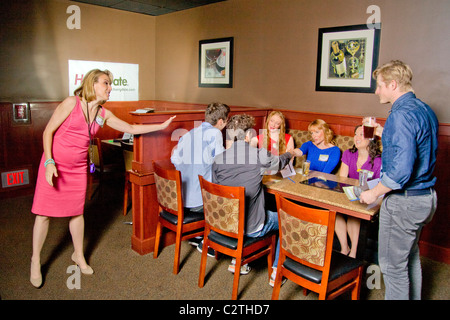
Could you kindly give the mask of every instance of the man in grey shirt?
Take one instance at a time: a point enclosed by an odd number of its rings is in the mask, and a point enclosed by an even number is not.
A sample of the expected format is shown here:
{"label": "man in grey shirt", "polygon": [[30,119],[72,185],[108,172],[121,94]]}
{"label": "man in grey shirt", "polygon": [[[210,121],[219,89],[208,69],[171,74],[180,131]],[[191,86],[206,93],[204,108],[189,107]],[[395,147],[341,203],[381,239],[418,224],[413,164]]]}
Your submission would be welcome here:
{"label": "man in grey shirt", "polygon": [[[299,156],[296,152],[300,149],[290,150],[279,156],[274,156],[264,148],[258,149],[250,146],[249,142],[254,132],[253,127],[255,123],[254,117],[244,114],[233,116],[229,121],[227,125],[227,135],[234,141],[232,145],[220,155],[216,156],[212,168],[212,182],[217,184],[229,186],[245,186],[246,215],[245,228],[246,237],[260,237],[274,230],[278,230],[278,220],[277,213],[265,209],[265,205],[264,192],[262,183],[263,173],[267,170],[273,170],[277,171],[284,167],[294,155]],[[274,264],[275,274],[278,260],[279,244],[277,244],[275,259]],[[241,273],[249,273],[243,272],[241,267]]]}

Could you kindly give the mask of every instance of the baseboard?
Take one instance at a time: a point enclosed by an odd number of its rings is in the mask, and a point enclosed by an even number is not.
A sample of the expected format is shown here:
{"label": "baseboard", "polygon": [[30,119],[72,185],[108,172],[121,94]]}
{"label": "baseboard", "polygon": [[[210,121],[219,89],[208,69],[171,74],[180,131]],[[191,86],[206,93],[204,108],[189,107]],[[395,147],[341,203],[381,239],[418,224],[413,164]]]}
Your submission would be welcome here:
{"label": "baseboard", "polygon": [[428,242],[419,241],[419,247],[421,256],[423,256],[436,261],[446,263],[446,264],[450,264],[450,249],[440,246],[428,243]]}

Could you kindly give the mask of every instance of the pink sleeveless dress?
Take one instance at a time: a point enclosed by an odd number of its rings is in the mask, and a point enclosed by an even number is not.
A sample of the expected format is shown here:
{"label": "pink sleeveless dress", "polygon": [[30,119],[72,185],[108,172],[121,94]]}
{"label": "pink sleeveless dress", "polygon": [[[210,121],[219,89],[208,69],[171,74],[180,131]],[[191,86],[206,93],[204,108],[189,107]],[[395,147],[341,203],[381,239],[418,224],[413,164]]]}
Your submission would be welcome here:
{"label": "pink sleeveless dress", "polygon": [[[88,126],[83,113],[80,100],[76,97],[77,102],[73,110],[67,118],[56,131],[53,138],[52,154],[56,164],[58,176],[53,178],[53,187],[49,185],[45,178],[45,155],[42,156],[39,167],[33,204],[31,211],[35,214],[51,217],[69,217],[83,214],[87,184],[87,161],[89,142]],[[92,137],[99,130],[100,126],[94,121],[91,130]],[[105,113],[104,108],[101,108],[100,114],[104,119]]]}

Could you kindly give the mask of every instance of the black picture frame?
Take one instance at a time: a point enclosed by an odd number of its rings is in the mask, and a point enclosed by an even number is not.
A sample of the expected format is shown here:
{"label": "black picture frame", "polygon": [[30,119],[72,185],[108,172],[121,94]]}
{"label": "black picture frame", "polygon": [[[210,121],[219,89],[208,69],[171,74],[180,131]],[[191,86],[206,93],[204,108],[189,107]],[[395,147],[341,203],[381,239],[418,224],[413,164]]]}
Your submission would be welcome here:
{"label": "black picture frame", "polygon": [[372,78],[372,74],[378,65],[381,30],[381,24],[376,24],[374,28],[364,24],[359,25],[325,28],[319,28],[316,85],[316,91],[356,92],[363,93],[374,93],[376,88],[376,81]]}
{"label": "black picture frame", "polygon": [[198,83],[199,87],[220,88],[233,88],[233,66],[234,44],[234,37],[228,37],[226,38],[222,38],[203,40],[199,41],[199,66]]}

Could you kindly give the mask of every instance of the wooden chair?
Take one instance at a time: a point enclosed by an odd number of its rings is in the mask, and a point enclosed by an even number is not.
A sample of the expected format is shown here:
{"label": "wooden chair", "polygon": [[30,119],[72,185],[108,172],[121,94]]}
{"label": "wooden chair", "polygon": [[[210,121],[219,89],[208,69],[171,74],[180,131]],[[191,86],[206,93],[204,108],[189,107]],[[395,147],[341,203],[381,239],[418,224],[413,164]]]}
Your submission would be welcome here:
{"label": "wooden chair", "polygon": [[276,277],[273,292],[272,299],[278,299],[282,280],[285,277],[303,287],[305,296],[309,290],[319,293],[319,300],[332,299],[350,289],[352,300],[359,300],[363,267],[363,262],[332,251],[332,247],[335,223],[335,212],[304,207],[289,201],[277,194],[276,199],[278,212],[280,237],[280,251]]}
{"label": "wooden chair", "polygon": [[158,203],[161,209],[158,219],[156,231],[154,253],[154,258],[157,258],[162,231],[164,227],[176,233],[175,250],[175,255],[173,269],[174,274],[179,274],[179,265],[181,245],[181,241],[203,235],[204,223],[204,217],[203,212],[191,212],[184,208],[182,196],[182,185],[181,174],[178,170],[166,168],[155,162],[153,162],[157,197]]}
{"label": "wooden chair", "polygon": [[224,186],[212,183],[199,176],[204,208],[205,220],[205,226],[199,280],[199,286],[201,289],[204,285],[205,273],[208,247],[236,259],[232,295],[233,300],[237,300],[241,266],[257,259],[267,254],[269,280],[271,274],[276,244],[276,236],[274,233],[258,238],[244,237],[245,217],[245,187],[236,187]]}
{"label": "wooden chair", "polygon": [[127,215],[128,211],[128,204],[129,194],[131,190],[130,173],[129,171],[132,169],[133,153],[133,144],[124,143],[122,140],[120,143],[123,152],[125,168],[125,180],[124,191],[123,212],[123,216]]}

